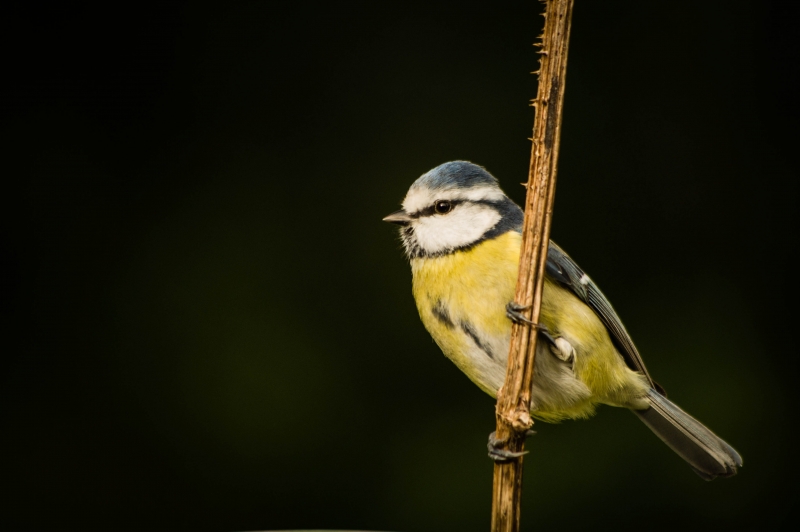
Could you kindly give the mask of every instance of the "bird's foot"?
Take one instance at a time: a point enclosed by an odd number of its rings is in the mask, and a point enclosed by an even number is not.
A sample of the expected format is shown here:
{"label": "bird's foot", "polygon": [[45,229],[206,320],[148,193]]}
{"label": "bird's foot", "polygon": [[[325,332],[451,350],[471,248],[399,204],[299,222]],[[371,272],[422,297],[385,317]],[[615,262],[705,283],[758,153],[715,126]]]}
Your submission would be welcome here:
{"label": "bird's foot", "polygon": [[506,305],[506,316],[512,321],[518,324],[524,323],[537,329],[540,335],[542,335],[552,346],[556,346],[556,341],[545,324],[535,323],[524,316],[521,312],[530,308],[530,305],[524,306],[512,301]]}
{"label": "bird's foot", "polygon": [[[488,456],[496,462],[507,462],[525,455],[528,451],[515,452],[500,448],[505,442],[505,440],[498,440],[496,437],[496,432],[492,432],[489,436],[487,447],[488,449]],[[536,433],[534,430],[527,430],[525,434],[526,438]]]}
{"label": "bird's foot", "polygon": [[506,306],[506,314],[509,319],[515,323],[520,324],[524,323],[533,326],[537,325],[522,314],[521,311],[527,310],[531,308],[531,305],[521,305],[511,300]]}

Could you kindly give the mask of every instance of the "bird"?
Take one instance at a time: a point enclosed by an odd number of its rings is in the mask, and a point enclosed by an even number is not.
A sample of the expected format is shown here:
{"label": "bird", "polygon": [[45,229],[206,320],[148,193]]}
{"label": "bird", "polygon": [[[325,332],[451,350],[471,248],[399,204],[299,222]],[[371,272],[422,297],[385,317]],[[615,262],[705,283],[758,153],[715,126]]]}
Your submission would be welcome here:
{"label": "bird", "polygon": [[[409,188],[401,208],[382,220],[399,226],[400,238],[412,272],[412,292],[423,325],[445,355],[482,390],[495,398],[505,379],[512,321],[527,321],[514,301],[522,237],[523,210],[502,191],[497,179],[484,168],[467,161],[449,161],[421,175]],[[549,242],[538,331],[531,400],[531,417],[546,422],[589,418],[601,404],[629,409],[705,480],[735,475],[743,460],[735,449],[667,398],[664,389],[651,378],[635,345],[613,307],[592,280],[557,244]],[[490,436],[490,457],[501,462],[518,455],[499,448]]]}

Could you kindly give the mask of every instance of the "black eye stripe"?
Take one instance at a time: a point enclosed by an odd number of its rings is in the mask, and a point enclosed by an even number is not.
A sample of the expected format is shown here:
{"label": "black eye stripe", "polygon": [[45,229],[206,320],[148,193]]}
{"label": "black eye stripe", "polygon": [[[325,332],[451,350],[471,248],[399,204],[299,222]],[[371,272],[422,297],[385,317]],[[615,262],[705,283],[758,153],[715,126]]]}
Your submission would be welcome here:
{"label": "black eye stripe", "polygon": [[451,206],[451,210],[461,203],[466,203],[468,200],[436,200],[433,205],[430,205],[410,215],[415,218],[430,216],[436,214],[435,205],[443,201],[447,201]]}
{"label": "black eye stripe", "polygon": [[492,207],[499,211],[499,207],[503,204],[502,200],[498,201],[486,200],[469,200],[457,199],[455,200],[438,200],[432,205],[428,206],[413,213],[409,214],[410,217],[415,218],[430,216],[437,214],[435,210],[435,205],[441,201],[448,201],[452,206],[451,211],[458,205],[465,203],[470,203],[480,205],[484,205]]}

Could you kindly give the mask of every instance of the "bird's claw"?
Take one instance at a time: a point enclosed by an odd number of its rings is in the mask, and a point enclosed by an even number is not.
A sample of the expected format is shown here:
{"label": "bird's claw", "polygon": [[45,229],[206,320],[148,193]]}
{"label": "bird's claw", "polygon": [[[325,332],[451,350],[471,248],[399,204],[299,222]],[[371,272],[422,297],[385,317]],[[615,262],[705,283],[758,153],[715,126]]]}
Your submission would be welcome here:
{"label": "bird's claw", "polygon": [[551,345],[555,346],[556,344],[555,339],[550,332],[546,325],[539,323],[535,323],[524,316],[521,312],[530,308],[531,305],[524,306],[513,301],[506,304],[506,316],[512,321],[518,324],[524,323],[538,330],[538,331]]}
{"label": "bird's claw", "polygon": [[[496,432],[492,432],[489,436],[488,444],[487,445],[489,457],[496,462],[507,462],[525,455],[528,451],[515,452],[499,448],[506,440],[498,440],[496,437]],[[524,433],[526,438],[536,433],[534,430],[528,430]]]}
{"label": "bird's claw", "polygon": [[537,325],[522,314],[521,311],[527,310],[531,308],[531,305],[521,305],[513,301],[506,304],[506,314],[509,319],[518,324],[525,323],[532,326],[536,326]]}

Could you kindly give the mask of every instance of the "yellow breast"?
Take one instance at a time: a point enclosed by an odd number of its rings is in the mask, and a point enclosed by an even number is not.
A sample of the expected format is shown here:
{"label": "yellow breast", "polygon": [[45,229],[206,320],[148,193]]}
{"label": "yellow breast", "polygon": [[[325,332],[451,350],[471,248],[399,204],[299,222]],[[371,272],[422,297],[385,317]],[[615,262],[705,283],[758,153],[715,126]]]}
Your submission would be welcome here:
{"label": "yellow breast", "polygon": [[[468,250],[432,258],[417,258],[412,260],[413,293],[423,323],[441,349],[469,378],[490,395],[495,396],[504,379],[510,329],[510,323],[505,313],[506,304],[513,300],[518,270],[521,236],[513,231],[483,242]],[[483,349],[476,349],[476,341],[469,335],[470,329],[481,333]]]}

